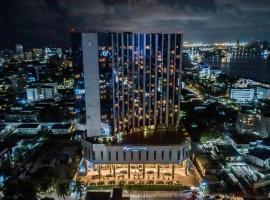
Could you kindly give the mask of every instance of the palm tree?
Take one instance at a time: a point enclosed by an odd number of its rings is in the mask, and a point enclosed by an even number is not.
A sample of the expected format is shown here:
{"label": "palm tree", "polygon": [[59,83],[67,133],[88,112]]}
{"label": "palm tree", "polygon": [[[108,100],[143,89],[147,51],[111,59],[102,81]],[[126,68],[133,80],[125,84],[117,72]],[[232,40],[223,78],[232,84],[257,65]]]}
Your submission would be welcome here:
{"label": "palm tree", "polygon": [[69,183],[67,182],[60,182],[57,184],[56,191],[57,195],[61,198],[61,196],[64,200],[67,195],[68,195],[69,189]]}
{"label": "palm tree", "polygon": [[83,190],[83,186],[81,182],[80,181],[76,181],[75,186],[73,190],[73,192],[74,192],[78,193],[76,194],[76,198],[74,199],[77,199],[79,194],[79,198],[80,200],[82,198]]}

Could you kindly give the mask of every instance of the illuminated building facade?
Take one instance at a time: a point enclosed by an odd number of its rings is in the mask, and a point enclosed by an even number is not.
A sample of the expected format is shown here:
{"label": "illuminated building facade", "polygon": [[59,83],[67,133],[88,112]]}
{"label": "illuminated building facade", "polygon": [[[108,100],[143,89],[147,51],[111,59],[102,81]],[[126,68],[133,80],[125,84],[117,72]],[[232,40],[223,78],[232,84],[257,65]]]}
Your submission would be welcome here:
{"label": "illuminated building facade", "polygon": [[118,133],[127,133],[139,131],[146,127],[154,127],[161,125],[165,127],[178,124],[180,103],[181,56],[182,34],[161,34],[121,33],[88,33],[82,35],[84,71],[86,97],[86,115],[88,136],[100,136],[101,122],[106,123],[111,127],[111,135]]}
{"label": "illuminated building facade", "polygon": [[82,141],[84,157],[86,159],[92,175],[98,171],[99,178],[104,174],[111,175],[113,170],[114,177],[122,171],[126,171],[127,179],[131,179],[132,169],[142,171],[141,176],[146,177],[146,171],[152,168],[156,177],[162,177],[160,169],[166,165],[170,174],[174,176],[177,166],[188,158],[190,147],[190,140],[186,130],[179,124],[181,82],[182,48],[182,37],[180,33],[175,34],[153,33],[82,33],[82,39],[86,116],[87,138]]}

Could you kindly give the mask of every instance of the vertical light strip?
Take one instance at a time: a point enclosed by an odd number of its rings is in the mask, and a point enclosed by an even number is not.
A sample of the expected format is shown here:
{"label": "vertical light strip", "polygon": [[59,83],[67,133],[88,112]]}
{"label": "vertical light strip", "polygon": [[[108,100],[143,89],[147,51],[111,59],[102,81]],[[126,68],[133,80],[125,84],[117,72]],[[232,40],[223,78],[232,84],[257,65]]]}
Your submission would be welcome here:
{"label": "vertical light strip", "polygon": [[166,81],[166,106],[165,121],[166,126],[168,126],[168,119],[169,115],[168,117],[169,109],[169,83],[170,81],[169,76],[170,60],[170,34],[168,34],[167,51],[167,59],[166,76],[167,74]]}
{"label": "vertical light strip", "polygon": [[155,75],[154,79],[155,77],[154,90],[155,94],[154,99],[154,125],[157,125],[157,115],[158,117],[157,112],[157,59],[158,55],[157,57],[158,47],[158,34],[155,34],[155,60],[154,58],[155,62]]}
{"label": "vertical light strip", "polygon": [[163,85],[164,79],[163,81],[164,77],[164,69],[163,71],[164,67],[163,59],[164,43],[164,34],[162,34],[161,43],[162,46],[161,51],[161,70],[162,68],[161,73],[161,79],[162,77],[161,81],[162,85],[161,83],[161,95],[160,102],[161,100],[160,109],[160,124],[163,124],[162,118],[163,112]]}
{"label": "vertical light strip", "polygon": [[134,57],[135,56],[134,53],[135,46],[134,39],[134,34],[132,34],[132,128],[134,132],[135,124],[135,117],[134,117],[136,113],[134,108],[135,106],[134,99],[135,101],[134,89],[135,91],[135,73],[134,66],[135,62]]}
{"label": "vertical light strip", "polygon": [[152,70],[152,34],[149,34],[149,63],[148,68],[149,72],[148,81],[149,86],[148,91],[148,112],[149,110],[148,114],[149,118],[148,119],[148,124],[146,125],[152,125],[152,116],[153,118],[152,114],[153,110],[152,112],[152,101],[151,103],[152,99],[152,76],[151,78],[152,72],[151,74]]}
{"label": "vertical light strip", "polygon": [[182,74],[181,76],[182,70],[182,54],[183,38],[183,34],[180,34],[180,38],[181,40],[179,46],[180,50],[179,67],[179,89],[178,104],[178,110],[177,115],[178,113],[178,119],[177,124],[181,123],[180,122],[180,113],[179,115],[180,110],[180,106],[181,92],[181,80]]}
{"label": "vertical light strip", "polygon": [[138,60],[137,69],[137,82],[138,86],[137,95],[137,102],[138,100],[137,105],[138,105],[137,110],[137,127],[140,127],[140,121],[139,116],[141,115],[139,111],[140,111],[140,107],[141,103],[140,98],[140,63],[141,59],[140,58],[141,54],[140,49],[140,34],[137,34],[137,43],[138,41],[137,45],[138,49],[137,50],[137,62]]}
{"label": "vertical light strip", "polygon": [[117,122],[118,126],[117,127],[117,131],[120,132],[121,130],[119,128],[120,112],[120,100],[119,85],[119,61],[118,56],[119,58],[119,39],[118,37],[119,33],[116,33],[116,37],[117,49],[117,68],[116,72],[118,81],[117,82],[117,102],[118,106],[117,111]]}
{"label": "vertical light strip", "polygon": [[143,126],[145,126],[146,110],[145,112],[146,106],[145,97],[146,87],[145,89],[146,79],[145,81],[146,77],[146,46],[145,48],[146,44],[146,34],[143,34],[143,56],[144,54],[143,63],[143,94],[142,92],[143,98]]}
{"label": "vertical light strip", "polygon": [[174,40],[174,50],[173,65],[173,98],[172,96],[173,100],[172,98],[173,102],[172,100],[173,104],[173,111],[172,120],[172,124],[176,123],[175,122],[175,118],[176,116],[174,115],[179,113],[175,112],[175,96],[176,84],[175,80],[176,72],[175,74],[176,70],[176,43],[177,45],[176,41],[177,37],[176,39],[176,34],[173,34]]}
{"label": "vertical light strip", "polygon": [[112,54],[112,80],[113,78],[112,82],[113,96],[112,94],[113,102],[113,121],[114,125],[113,134],[117,133],[116,132],[116,128],[117,126],[116,122],[115,105],[115,96],[116,98],[115,89],[115,72],[114,74],[115,68],[115,51],[114,47],[115,49],[114,38],[114,33],[111,33],[111,38]]}
{"label": "vertical light strip", "polygon": [[130,120],[131,120],[130,112],[129,95],[129,80],[130,80],[129,76],[130,64],[130,60],[129,55],[130,57],[129,50],[129,42],[128,37],[129,39],[129,33],[127,33],[126,36],[126,44],[125,49],[126,47],[127,57],[126,62],[127,62],[126,66],[127,72],[126,70],[126,75],[127,85],[125,87],[125,93],[127,93],[126,101],[127,103],[127,111],[126,113],[128,122],[127,120],[127,123],[128,129],[130,129],[130,124],[131,124]]}
{"label": "vertical light strip", "polygon": [[124,131],[125,123],[125,108],[124,101],[125,103],[124,87],[125,76],[124,75],[124,36],[123,34],[125,33],[121,33],[121,59],[122,75],[122,93],[121,91],[122,95],[122,110],[121,114],[122,126],[122,131]]}

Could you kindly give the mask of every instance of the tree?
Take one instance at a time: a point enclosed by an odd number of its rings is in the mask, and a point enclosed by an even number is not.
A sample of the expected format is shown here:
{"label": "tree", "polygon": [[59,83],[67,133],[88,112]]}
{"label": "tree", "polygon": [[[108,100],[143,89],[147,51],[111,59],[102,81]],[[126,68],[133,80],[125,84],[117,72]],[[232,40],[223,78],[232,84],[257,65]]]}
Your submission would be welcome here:
{"label": "tree", "polygon": [[36,194],[37,192],[33,182],[24,180],[19,180],[15,181],[9,181],[3,191],[4,196],[4,200],[12,200],[14,199],[21,200],[25,199],[30,200],[36,200],[37,198]]}
{"label": "tree", "polygon": [[34,173],[32,177],[36,182],[38,186],[40,191],[42,192],[46,192],[48,191],[50,187],[54,186],[57,182],[59,178],[59,174],[58,173],[54,168],[50,167],[41,167]]}
{"label": "tree", "polygon": [[67,195],[68,195],[69,189],[69,183],[67,182],[60,182],[57,184],[56,191],[56,192],[60,199],[62,197],[64,200]]}
{"label": "tree", "polygon": [[210,130],[206,132],[205,132],[201,135],[200,140],[201,143],[205,143],[213,139],[219,139],[217,138],[221,137],[221,133],[220,133],[216,131]]}
{"label": "tree", "polygon": [[82,198],[83,192],[83,186],[80,181],[76,181],[75,186],[73,190],[73,192],[74,192],[78,193],[76,194],[76,198],[74,199],[77,199],[79,195],[80,200]]}

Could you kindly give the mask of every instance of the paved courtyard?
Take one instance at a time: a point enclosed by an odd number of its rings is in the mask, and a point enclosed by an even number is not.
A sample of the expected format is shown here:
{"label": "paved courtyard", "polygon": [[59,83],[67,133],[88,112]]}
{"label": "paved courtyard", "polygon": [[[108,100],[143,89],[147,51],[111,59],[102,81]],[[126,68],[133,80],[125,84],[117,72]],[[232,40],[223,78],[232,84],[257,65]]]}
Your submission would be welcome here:
{"label": "paved courtyard", "polygon": [[112,185],[131,184],[129,185],[138,184],[166,184],[170,185],[175,184],[186,186],[197,186],[198,182],[195,175],[191,172],[185,173],[185,169],[183,164],[175,165],[169,164],[165,165],[149,164],[141,165],[143,164],[136,164],[128,165],[123,164],[119,165],[98,165],[91,169],[89,169],[86,175],[78,176],[76,177],[86,185]]}

